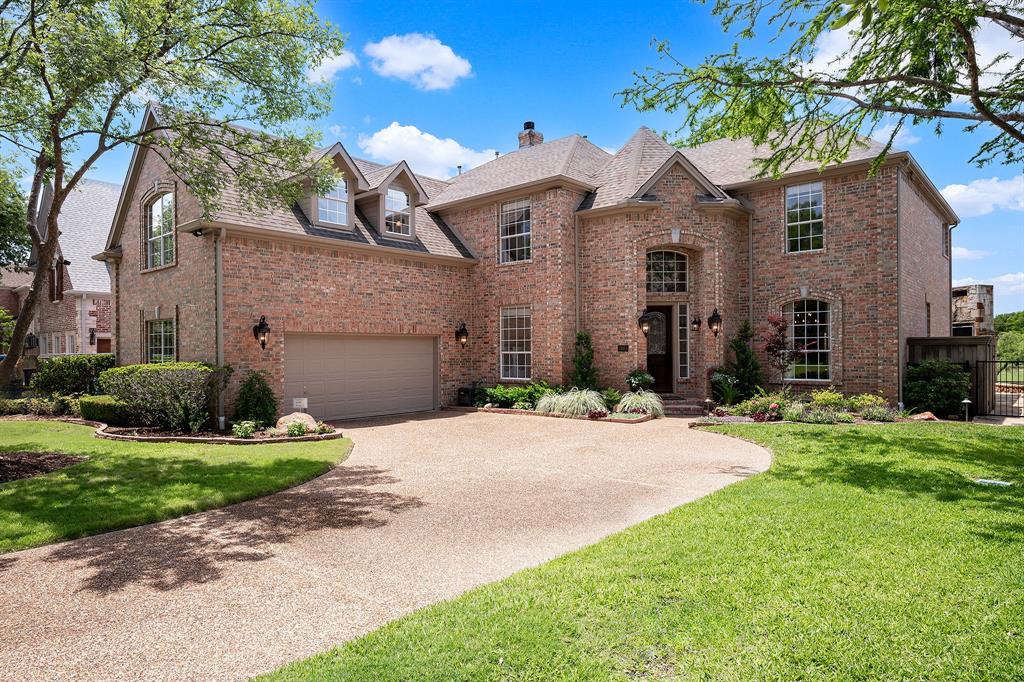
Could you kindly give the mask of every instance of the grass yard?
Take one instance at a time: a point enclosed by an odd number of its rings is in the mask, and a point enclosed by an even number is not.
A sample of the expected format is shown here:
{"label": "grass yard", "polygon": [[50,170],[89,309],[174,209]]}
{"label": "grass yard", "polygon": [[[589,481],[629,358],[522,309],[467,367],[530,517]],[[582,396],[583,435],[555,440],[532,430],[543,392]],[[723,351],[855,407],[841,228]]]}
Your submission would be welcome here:
{"label": "grass yard", "polygon": [[104,440],[93,437],[93,428],[54,421],[4,421],[0,421],[0,451],[57,452],[88,456],[87,461],[38,477],[18,480],[0,485],[0,553],[157,521],[254,498],[301,483],[324,472],[348,455],[352,442],[346,439],[330,441],[241,446],[168,443],[135,443]]}
{"label": "grass yard", "polygon": [[[1018,680],[1024,678],[1024,429],[942,424],[822,426],[798,425],[729,425],[715,429],[767,445],[776,455],[770,471],[624,531],[595,545],[401,619],[362,638],[271,674],[268,679],[424,680],[653,679],[722,680],[869,679]],[[972,482],[975,477],[1016,481],[1012,488],[985,487]]]}

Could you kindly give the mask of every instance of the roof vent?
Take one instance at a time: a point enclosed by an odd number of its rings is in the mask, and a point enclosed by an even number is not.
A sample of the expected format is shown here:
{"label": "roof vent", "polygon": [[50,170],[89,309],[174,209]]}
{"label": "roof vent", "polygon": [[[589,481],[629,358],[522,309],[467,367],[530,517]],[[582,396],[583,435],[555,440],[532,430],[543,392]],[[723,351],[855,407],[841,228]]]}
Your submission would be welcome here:
{"label": "roof vent", "polygon": [[520,148],[534,146],[542,144],[544,139],[543,135],[535,130],[535,125],[533,121],[526,121],[523,125],[523,130],[518,134]]}

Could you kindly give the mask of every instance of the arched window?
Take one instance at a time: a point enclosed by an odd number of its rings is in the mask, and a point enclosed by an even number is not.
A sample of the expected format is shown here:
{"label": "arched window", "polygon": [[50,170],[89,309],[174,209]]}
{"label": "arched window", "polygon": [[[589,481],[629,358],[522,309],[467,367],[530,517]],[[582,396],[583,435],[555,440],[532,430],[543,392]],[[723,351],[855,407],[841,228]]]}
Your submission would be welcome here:
{"label": "arched window", "polygon": [[672,251],[652,251],[647,254],[646,261],[646,290],[650,293],[679,293],[687,291],[687,255]]}
{"label": "arched window", "polygon": [[787,378],[797,380],[829,380],[831,359],[831,310],[828,302],[814,299],[802,299],[784,305],[783,313],[789,325],[789,337],[794,346],[803,351],[801,356],[787,374]]}
{"label": "arched window", "polygon": [[146,267],[151,268],[163,266],[173,262],[175,245],[174,236],[174,217],[173,194],[166,193],[157,197],[148,203],[146,207]]}

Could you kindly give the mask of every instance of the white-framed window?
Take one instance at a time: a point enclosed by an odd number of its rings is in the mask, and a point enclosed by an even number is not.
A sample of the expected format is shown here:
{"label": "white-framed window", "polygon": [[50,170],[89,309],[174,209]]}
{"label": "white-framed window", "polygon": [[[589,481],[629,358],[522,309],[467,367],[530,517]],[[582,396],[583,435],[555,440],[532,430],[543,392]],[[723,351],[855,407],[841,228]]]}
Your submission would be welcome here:
{"label": "white-framed window", "polygon": [[678,346],[678,377],[681,379],[686,379],[690,377],[689,358],[689,327],[688,304],[680,304],[677,306]]}
{"label": "white-framed window", "polygon": [[65,340],[63,334],[55,334],[54,337],[55,341],[56,351],[59,354],[65,354]]}
{"label": "white-framed window", "polygon": [[48,343],[48,337],[45,335],[39,335],[38,339],[39,341],[39,351],[40,355],[45,355],[49,354]]}
{"label": "white-framed window", "polygon": [[411,212],[409,194],[399,189],[389,188],[385,197],[385,207],[384,212],[385,232],[407,236],[411,236]]}
{"label": "white-framed window", "polygon": [[345,226],[349,225],[348,214],[348,207],[349,197],[346,180],[341,179],[330,192],[318,198],[318,213],[319,221],[332,224]]}
{"label": "white-framed window", "polygon": [[531,256],[531,201],[528,197],[501,203],[499,213],[499,263],[506,263],[530,260]]}
{"label": "white-framed window", "polygon": [[146,268],[153,268],[173,263],[175,257],[174,228],[174,210],[173,193],[165,193],[151,201],[146,208]]}
{"label": "white-framed window", "polygon": [[943,224],[942,228],[943,230],[942,243],[943,255],[948,259],[951,255],[951,230],[948,224]]}
{"label": "white-framed window", "polygon": [[687,291],[687,258],[685,254],[672,251],[652,251],[646,255],[646,290],[650,293],[679,293]]}
{"label": "white-framed window", "polygon": [[69,354],[73,354],[78,352],[77,345],[77,336],[70,334],[67,335],[66,352]]}
{"label": "white-framed window", "polygon": [[789,337],[794,346],[802,350],[801,356],[787,374],[786,378],[794,380],[830,380],[831,344],[831,314],[829,302],[812,299],[802,299],[785,305],[783,311],[789,326]]}
{"label": "white-framed window", "polygon": [[503,307],[500,312],[500,372],[502,380],[529,380],[532,376],[532,312],[529,306]]}
{"label": "white-framed window", "polygon": [[146,360],[151,363],[173,362],[175,358],[175,332],[173,320],[164,319],[162,320],[151,320],[146,323],[147,343],[147,349]]}
{"label": "white-framed window", "polygon": [[786,252],[791,253],[820,250],[824,248],[823,195],[823,185],[820,181],[786,187]]}

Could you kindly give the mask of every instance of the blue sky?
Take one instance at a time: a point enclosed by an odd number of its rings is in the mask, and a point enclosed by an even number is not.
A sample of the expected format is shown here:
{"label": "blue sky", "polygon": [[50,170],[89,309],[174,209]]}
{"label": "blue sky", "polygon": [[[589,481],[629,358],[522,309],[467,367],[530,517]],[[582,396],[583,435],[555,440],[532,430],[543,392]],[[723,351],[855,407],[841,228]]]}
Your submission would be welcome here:
{"label": "blue sky", "polygon": [[[621,106],[614,93],[631,84],[632,72],[654,62],[651,38],[669,39],[678,58],[696,64],[708,53],[727,50],[732,43],[706,5],[677,2],[650,2],[635,6],[567,1],[556,3],[449,3],[435,1],[382,4],[378,2],[319,3],[319,11],[348,35],[347,52],[314,73],[335,84],[334,111],[322,124],[326,140],[340,140],[355,155],[387,162],[405,158],[420,172],[438,175],[455,173],[455,164],[473,165],[514,148],[523,120],[533,120],[548,140],[578,131],[609,150],[620,147],[641,124],[659,131],[677,128],[678,117],[656,112],[642,114]],[[954,281],[995,282],[997,313],[1024,309],[1024,178],[1020,167],[990,166],[980,169],[967,162],[983,138],[947,125],[940,139],[927,127],[908,131],[901,140],[962,217],[962,224],[954,230]],[[127,162],[127,153],[105,158],[92,176],[121,182]],[[994,34],[991,49],[1024,51],[1024,43],[1009,43]],[[822,50],[841,48],[840,35]]]}

